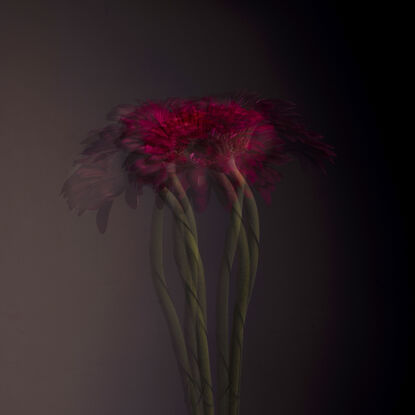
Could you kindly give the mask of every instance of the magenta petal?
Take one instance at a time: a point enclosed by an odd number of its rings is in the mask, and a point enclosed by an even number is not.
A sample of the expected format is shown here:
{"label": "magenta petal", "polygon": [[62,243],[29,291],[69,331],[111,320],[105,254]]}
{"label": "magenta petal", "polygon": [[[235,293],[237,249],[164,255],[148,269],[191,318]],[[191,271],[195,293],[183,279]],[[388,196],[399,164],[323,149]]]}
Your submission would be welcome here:
{"label": "magenta petal", "polygon": [[[190,195],[196,210],[203,211],[208,203],[211,185],[207,173],[231,174],[231,163],[236,166],[249,184],[260,192],[268,204],[271,200],[271,193],[280,176],[279,166],[295,158],[310,161],[324,169],[324,164],[335,159],[334,149],[323,141],[321,136],[308,130],[295,110],[294,104],[280,100],[263,99],[255,94],[240,93],[236,94],[187,99],[173,98],[156,101],[144,101],[134,105],[121,105],[112,110],[108,116],[114,123],[100,130],[93,131],[84,142],[85,147],[75,163],[75,170],[65,183],[62,192],[70,207],[81,213],[86,210],[98,210],[97,221],[100,231],[105,231],[111,204],[116,197],[125,192],[125,201],[134,209],[137,205],[137,195],[144,185],[152,186],[156,192],[169,185],[168,167],[173,166],[185,190]],[[232,206],[233,189],[227,196],[228,204]]]}

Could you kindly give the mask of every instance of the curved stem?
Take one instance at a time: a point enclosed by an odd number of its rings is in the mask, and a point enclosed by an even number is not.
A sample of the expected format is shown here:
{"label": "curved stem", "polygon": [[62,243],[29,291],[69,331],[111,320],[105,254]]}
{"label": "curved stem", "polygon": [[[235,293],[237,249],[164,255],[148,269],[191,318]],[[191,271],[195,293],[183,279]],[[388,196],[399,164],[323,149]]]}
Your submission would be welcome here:
{"label": "curved stem", "polygon": [[190,227],[194,231],[194,235],[197,243],[197,237],[198,239],[197,232],[196,221],[192,207],[190,201],[187,196],[186,192],[183,187],[180,180],[175,172],[170,172],[169,177],[174,191],[177,195],[178,199],[179,200],[188,219]]}
{"label": "curved stem", "polygon": [[[240,387],[242,368],[242,353],[244,333],[244,326],[249,302],[252,295],[258,261],[259,237],[259,218],[254,196],[245,179],[234,164],[230,174],[236,185],[238,192],[242,192],[245,196],[243,200],[246,213],[243,219],[243,226],[240,227],[238,242],[239,252],[239,270],[237,282],[237,290],[236,299],[234,307],[230,357],[229,380],[229,412],[224,412],[228,415],[236,415],[239,413],[240,393]],[[230,200],[238,200],[233,186],[228,178],[225,175],[222,179],[222,183]]]}
{"label": "curved stem", "polygon": [[[211,378],[206,321],[204,316],[203,307],[200,302],[196,287],[191,277],[185,284],[187,294],[191,296],[195,301],[196,307],[195,306],[198,357],[202,389],[203,400],[205,415],[214,415],[214,410],[213,391]],[[159,193],[162,198],[170,208],[174,216],[175,220],[181,228],[189,255],[192,262],[198,266],[199,269],[203,267],[196,240],[182,207],[172,192],[165,188]]]}
{"label": "curved stem", "polygon": [[216,304],[216,318],[217,324],[216,331],[217,353],[217,375],[218,389],[217,394],[219,415],[227,415],[229,406],[230,379],[229,344],[229,292],[231,272],[240,233],[242,218],[243,186],[239,190],[238,195],[236,195],[231,183],[223,173],[217,173],[216,178],[227,194],[232,206],[230,222],[226,235],[224,253],[222,259],[219,278],[218,282]]}
{"label": "curved stem", "polygon": [[[189,308],[189,302],[186,300],[185,309],[186,331],[185,333],[188,346],[192,352],[192,357],[191,364],[193,364],[193,370],[200,375],[200,355],[203,354],[204,340],[199,338],[201,331],[197,329],[199,324],[194,314]],[[176,195],[182,207],[193,235],[196,245],[198,242],[198,238],[196,220],[190,201],[177,175],[173,166],[171,166],[169,176],[173,191]],[[187,252],[189,259],[189,264],[191,269],[191,273],[196,289],[204,318],[204,326],[207,326],[207,309],[206,286],[203,264],[200,256],[198,261],[187,248]]]}
{"label": "curved stem", "polygon": [[248,242],[245,229],[242,225],[240,232],[239,243],[239,273],[237,283],[237,290],[236,301],[234,307],[232,333],[231,340],[230,383],[230,392],[229,415],[238,415],[240,402],[240,388],[242,368],[242,358],[244,334],[244,326],[249,302],[250,286],[250,262]]}
{"label": "curved stem", "polygon": [[[170,177],[173,189],[177,193],[179,202],[181,204],[188,221],[189,225],[194,237],[196,244],[198,243],[198,237],[196,221],[192,207],[187,195],[179,179],[175,173],[170,173]],[[206,287],[203,265],[202,263],[196,264],[193,260],[191,264],[193,271],[193,275],[196,276],[196,284],[198,291],[201,304],[205,320],[207,322],[207,310]]]}
{"label": "curved stem", "polygon": [[260,234],[258,209],[256,203],[253,193],[243,176],[236,167],[232,171],[232,175],[239,186],[243,186],[245,195],[244,201],[244,206],[246,210],[246,215],[244,215],[244,222],[248,240],[250,260],[250,284],[249,301],[251,300],[253,289],[255,282],[258,264],[259,248]]}
{"label": "curved stem", "polygon": [[151,232],[150,253],[152,277],[156,292],[167,322],[182,380],[185,392],[185,399],[189,406],[191,411],[195,414],[196,402],[196,398],[194,385],[195,381],[192,377],[185,341],[179,319],[173,302],[168,291],[167,283],[164,275],[163,254],[163,208],[156,205],[153,210]]}
{"label": "curved stem", "polygon": [[198,398],[196,404],[196,410],[195,415],[203,415],[203,408],[201,400],[201,387],[198,354],[196,318],[198,303],[198,299],[193,297],[192,293],[186,288],[189,284],[192,291],[196,292],[187,254],[185,240],[184,241],[185,233],[183,227],[179,222],[173,220],[173,242],[174,256],[181,276],[184,282],[185,288],[185,313],[184,318],[185,334],[185,338],[192,377],[195,381],[197,390]]}

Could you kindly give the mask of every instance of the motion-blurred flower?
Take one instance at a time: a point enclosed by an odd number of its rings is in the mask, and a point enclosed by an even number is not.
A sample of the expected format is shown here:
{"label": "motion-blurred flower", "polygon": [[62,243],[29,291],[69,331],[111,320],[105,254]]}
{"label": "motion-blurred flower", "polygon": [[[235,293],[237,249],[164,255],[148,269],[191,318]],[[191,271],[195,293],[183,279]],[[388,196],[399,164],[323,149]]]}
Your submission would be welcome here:
{"label": "motion-blurred flower", "polygon": [[[238,414],[245,318],[255,282],[259,256],[260,232],[259,214],[250,184],[269,202],[271,193],[281,176],[279,166],[294,159],[310,162],[324,170],[325,161],[333,161],[335,154],[332,147],[322,140],[322,136],[308,130],[290,102],[263,99],[253,94],[242,93],[189,99],[176,98],[119,106],[107,117],[114,123],[95,132],[84,142],[85,148],[75,162],[73,171],[63,185],[62,192],[70,207],[80,214],[87,210],[97,210],[97,224],[100,231],[105,231],[111,206],[115,198],[124,193],[127,202],[134,209],[137,205],[137,199],[144,186],[151,186],[156,194],[151,223],[150,259],[154,284],[168,324],[183,382],[189,414],[214,415],[216,404],[220,415]],[[212,184],[216,187],[219,196],[230,209],[230,217],[221,264],[216,301],[217,399],[215,403],[211,376],[207,324],[206,284],[202,260],[198,246],[197,223],[187,193],[192,197],[194,206],[201,211],[206,207]],[[183,324],[186,329],[184,333],[168,288],[163,266],[164,206],[168,207],[174,219],[174,257],[185,288],[186,305]],[[236,278],[232,331],[229,330],[231,273],[235,257],[240,261]]]}
{"label": "motion-blurred flower", "polygon": [[173,171],[185,189],[190,191],[196,207],[201,211],[206,206],[210,189],[210,172],[228,173],[234,165],[248,181],[260,192],[266,201],[270,202],[270,195],[280,177],[278,166],[297,157],[308,160],[323,168],[325,160],[332,161],[335,155],[332,147],[322,141],[322,137],[306,129],[292,104],[279,100],[263,99],[253,94],[233,94],[192,99],[173,98],[157,101],[146,101],[140,104],[119,106],[108,117],[116,123],[105,128],[86,141],[87,146],[76,163],[76,169],[65,183],[62,191],[71,208],[77,208],[80,214],[85,210],[98,210],[97,221],[100,231],[105,231],[109,211],[114,198],[124,192],[132,207],[136,205],[137,193],[146,185],[150,185],[157,191],[166,186],[170,186],[169,176]]}
{"label": "motion-blurred flower", "polygon": [[70,208],[76,211],[80,215],[87,210],[97,210],[96,222],[99,229],[102,233],[106,230],[110,209],[115,198],[124,192],[127,203],[134,209],[137,205],[137,194],[135,182],[123,166],[128,155],[117,143],[122,130],[117,126],[113,125],[94,132],[82,143],[86,145],[80,156],[75,160],[73,169],[70,175],[63,185],[61,193],[67,201]]}

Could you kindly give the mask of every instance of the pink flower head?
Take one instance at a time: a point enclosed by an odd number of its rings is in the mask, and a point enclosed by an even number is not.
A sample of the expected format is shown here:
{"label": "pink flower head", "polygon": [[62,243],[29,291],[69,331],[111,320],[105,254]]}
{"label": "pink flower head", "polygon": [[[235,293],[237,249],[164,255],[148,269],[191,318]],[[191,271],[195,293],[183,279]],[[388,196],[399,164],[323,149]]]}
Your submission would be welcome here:
{"label": "pink flower head", "polygon": [[208,181],[206,176],[209,170],[213,170],[228,173],[232,166],[236,165],[249,181],[260,188],[275,182],[280,176],[273,166],[288,160],[284,152],[282,140],[276,135],[274,126],[262,113],[253,108],[244,107],[236,99],[210,97],[199,99],[173,99],[157,102],[148,102],[136,107],[128,113],[121,114],[118,119],[124,126],[124,133],[120,143],[130,153],[129,166],[130,170],[136,173],[138,182],[144,184],[151,183],[157,187],[167,185],[168,170],[173,165],[176,172],[182,175],[182,180],[190,187],[199,208],[203,208],[207,199],[205,193],[209,190]]}
{"label": "pink flower head", "polygon": [[125,192],[127,200],[134,208],[138,193],[144,185],[151,185],[156,191],[171,185],[170,174],[177,174],[186,190],[190,192],[197,208],[202,209],[206,206],[210,189],[209,172],[231,174],[236,168],[269,202],[271,193],[280,177],[278,166],[296,157],[311,161],[322,168],[326,160],[332,161],[335,155],[332,147],[324,143],[321,136],[306,129],[292,104],[283,101],[262,99],[252,94],[235,94],[233,95],[186,99],[172,98],[159,101],[147,101],[137,105],[119,106],[108,117],[117,122],[98,132],[96,136],[86,142],[87,146],[76,163],[76,168],[72,175],[65,183],[62,191],[71,208],[77,208],[80,214],[85,210],[98,210],[97,221],[101,230],[105,230],[109,209],[115,197]]}
{"label": "pink flower head", "polygon": [[261,161],[259,166],[254,163],[250,169],[241,169],[247,177],[248,181],[254,185],[268,203],[270,202],[271,193],[276,183],[281,177],[280,173],[276,170],[277,166],[285,162],[298,159],[302,162],[316,165],[325,173],[325,161],[333,163],[336,155],[332,146],[323,141],[323,136],[307,129],[300,116],[295,110],[295,104],[277,99],[264,99],[255,94],[242,93],[229,95],[233,100],[243,107],[257,112],[263,116],[267,124],[273,127],[272,139],[268,143],[267,151],[263,152],[258,156]]}

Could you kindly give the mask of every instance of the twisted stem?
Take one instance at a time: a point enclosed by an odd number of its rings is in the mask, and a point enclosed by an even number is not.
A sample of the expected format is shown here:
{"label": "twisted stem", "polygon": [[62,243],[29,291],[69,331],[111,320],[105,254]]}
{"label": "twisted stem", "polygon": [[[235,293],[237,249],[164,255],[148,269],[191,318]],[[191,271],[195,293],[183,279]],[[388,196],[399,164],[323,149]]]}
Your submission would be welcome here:
{"label": "twisted stem", "polygon": [[[158,196],[170,209],[174,218],[173,240],[175,258],[185,289],[185,333],[184,335],[165,280],[162,261],[163,223],[162,208],[156,206],[153,211],[151,253],[153,279],[169,328],[185,391],[186,399],[190,413],[197,415],[214,415],[214,406],[207,335],[206,290],[203,266],[198,247],[198,240],[195,217],[189,200],[177,176],[174,172],[170,176],[173,192],[165,188],[160,191]],[[217,181],[225,192],[232,206],[230,221],[225,240],[225,248],[221,264],[216,303],[217,321],[217,339],[218,415],[237,415],[239,411],[244,327],[248,305],[252,295],[258,261],[259,235],[259,225],[258,212],[252,192],[244,178],[234,165],[228,177],[222,173],[215,173]],[[229,293],[231,272],[237,249],[239,249],[239,265],[231,337],[229,343]],[[246,215],[242,216],[243,203]]]}
{"label": "twisted stem", "polygon": [[[243,216],[243,224],[240,228],[238,243],[239,253],[239,267],[237,281],[236,299],[234,307],[231,341],[229,379],[229,411],[225,414],[236,415],[239,413],[240,398],[240,382],[241,382],[244,328],[248,306],[251,298],[254,285],[258,261],[259,239],[259,221],[258,212],[253,194],[243,176],[234,165],[230,175],[231,179],[235,182],[238,192],[243,192],[244,196],[244,208],[247,214]],[[223,178],[223,183],[231,200],[237,199],[234,189],[227,176]]]}
{"label": "twisted stem", "polygon": [[151,271],[154,286],[166,320],[171,337],[175,354],[185,393],[185,399],[193,413],[196,413],[196,406],[197,398],[195,392],[195,381],[192,376],[186,345],[179,318],[176,311],[174,304],[170,295],[164,273],[163,256],[163,205],[159,206],[156,203],[153,209],[151,229],[150,251]]}
{"label": "twisted stem", "polygon": [[242,221],[243,186],[241,187],[236,195],[232,185],[224,173],[218,173],[215,175],[218,182],[226,193],[231,204],[231,208],[230,223],[226,233],[224,252],[222,258],[217,290],[216,307],[216,320],[217,324],[216,328],[217,364],[217,379],[218,389],[217,393],[218,409],[219,415],[227,415],[229,408],[230,380],[229,343],[229,290],[231,273],[238,242]]}
{"label": "twisted stem", "polygon": [[239,270],[237,282],[237,292],[233,315],[233,320],[231,342],[230,367],[230,392],[229,415],[237,415],[239,412],[240,398],[240,388],[242,368],[243,345],[245,321],[249,302],[250,286],[250,262],[248,242],[246,234],[245,228],[241,226],[239,241]]}
{"label": "twisted stem", "polygon": [[[180,181],[175,173],[171,173],[170,178],[173,190],[176,194],[185,214],[194,239],[196,244],[198,244],[198,236],[195,216],[189,199]],[[196,277],[196,283],[202,308],[205,320],[207,322],[207,310],[206,287],[203,265],[201,258],[198,263],[193,262],[194,256],[190,255],[192,271],[192,275]]]}
{"label": "twisted stem", "polygon": [[[199,368],[204,410],[204,415],[214,415],[214,409],[213,390],[211,377],[206,320],[202,304],[200,303],[198,294],[192,278],[185,282],[185,288],[187,293],[192,296],[195,303],[191,307],[195,314],[196,322],[197,344],[198,358]],[[181,205],[172,192],[165,188],[160,193],[161,197],[170,208],[176,221],[180,226],[183,233],[189,259],[198,270],[198,275],[201,275],[202,262],[199,252],[195,236],[190,226],[187,218]]]}
{"label": "twisted stem", "polygon": [[[186,330],[185,334],[188,347],[192,354],[194,365],[193,369],[196,373],[196,368],[200,378],[200,355],[204,344],[203,339],[199,339],[198,322],[193,313],[189,310],[189,304],[186,300],[185,309],[185,322]],[[171,166],[169,176],[172,189],[182,207],[186,217],[194,239],[197,245],[198,239],[196,221],[192,207],[188,197],[177,175],[173,166]],[[197,259],[187,248],[188,255],[192,278],[193,277],[204,318],[204,326],[207,326],[207,309],[206,286],[203,264],[201,258]],[[185,232],[184,237],[188,236]]]}
{"label": "twisted stem", "polygon": [[[199,299],[192,294],[197,291],[195,287],[195,283],[189,263],[189,259],[187,254],[185,241],[184,238],[185,234],[182,223],[173,220],[173,243],[174,255],[178,269],[185,286],[185,303],[184,330],[185,338],[192,377],[195,382],[197,397],[196,406],[194,415],[203,415],[202,396],[202,392],[199,367],[198,350],[196,324],[196,316]],[[191,291],[186,288],[189,284],[191,288]]]}
{"label": "twisted stem", "polygon": [[258,264],[260,235],[259,218],[258,210],[254,195],[251,189],[243,176],[235,166],[232,172],[232,176],[237,183],[238,186],[243,186],[245,195],[244,200],[244,209],[247,211],[243,218],[248,241],[250,261],[250,283],[249,302],[251,299],[253,290],[255,283]]}

